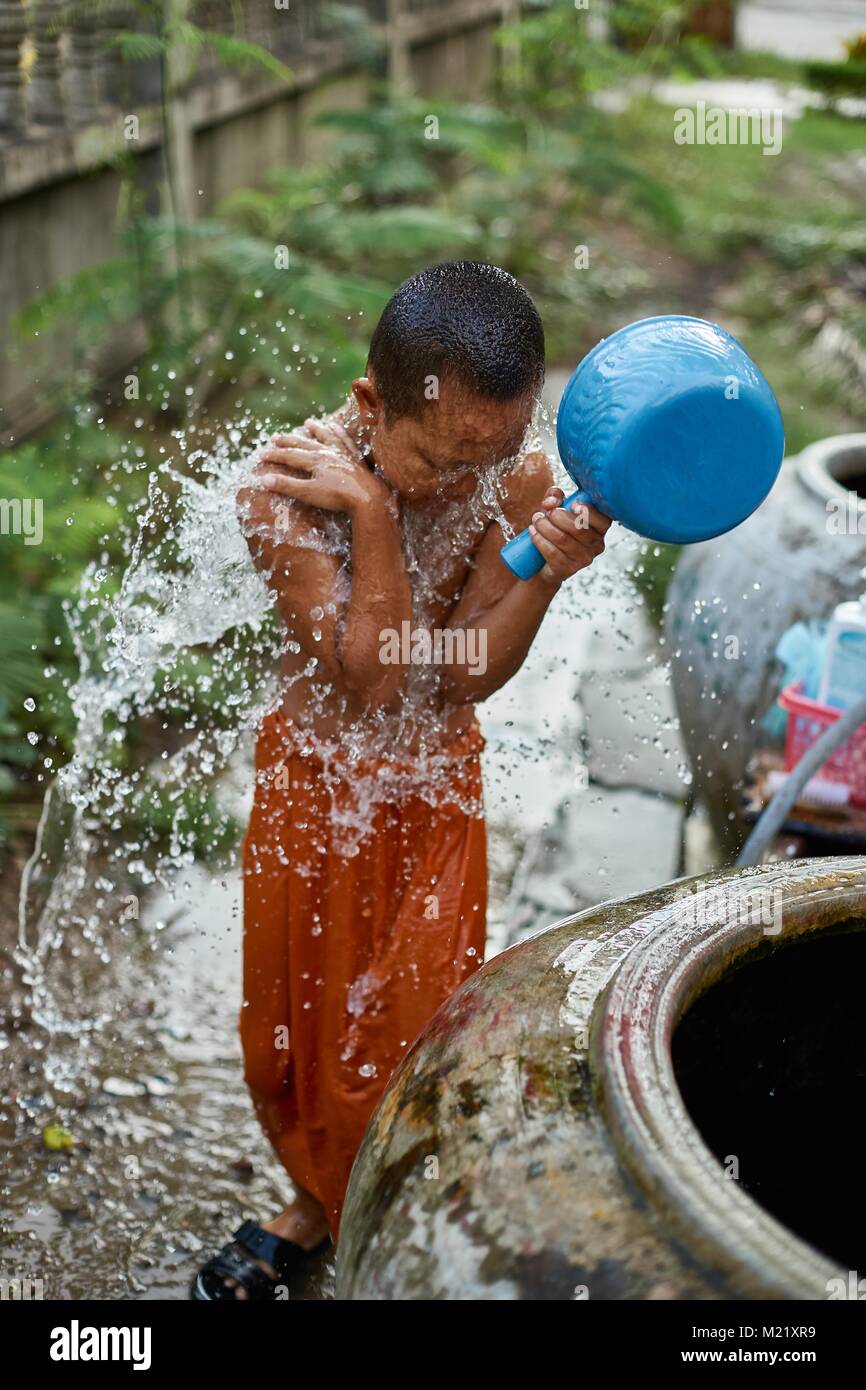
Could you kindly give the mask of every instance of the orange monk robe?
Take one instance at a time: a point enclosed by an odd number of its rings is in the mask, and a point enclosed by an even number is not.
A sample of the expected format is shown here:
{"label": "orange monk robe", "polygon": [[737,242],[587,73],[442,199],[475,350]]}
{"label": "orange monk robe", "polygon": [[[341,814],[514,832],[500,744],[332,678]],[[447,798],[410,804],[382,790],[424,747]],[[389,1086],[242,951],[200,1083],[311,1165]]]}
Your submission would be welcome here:
{"label": "orange monk robe", "polygon": [[336,779],[278,711],[265,719],[257,745],[255,802],[244,846],[244,958],[241,1030],[245,1075],[261,1124],[291,1178],[322,1201],[335,1240],[350,1170],[369,1118],[398,1062],[443,1001],[483,962],[487,895],[486,832],[481,813],[480,731],[475,725],[458,737],[443,759],[451,795],[432,807],[422,795],[406,791],[407,763],[402,765],[401,793],[364,811],[369,827],[352,855],[345,853],[345,827],[358,817],[358,787],[394,769],[368,759]]}

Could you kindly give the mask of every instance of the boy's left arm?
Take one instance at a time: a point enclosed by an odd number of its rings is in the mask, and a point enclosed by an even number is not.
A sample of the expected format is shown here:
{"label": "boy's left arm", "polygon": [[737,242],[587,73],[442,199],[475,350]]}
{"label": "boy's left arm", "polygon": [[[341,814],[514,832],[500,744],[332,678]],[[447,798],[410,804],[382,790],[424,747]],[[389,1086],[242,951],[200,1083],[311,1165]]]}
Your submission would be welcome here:
{"label": "boy's left arm", "polygon": [[522,664],[550,603],[563,581],[588,566],[604,550],[604,537],[611,521],[591,506],[576,503],[573,511],[562,509],[563,491],[553,486],[550,465],[544,453],[527,455],[519,474],[509,487],[505,508],[508,521],[518,532],[529,523],[534,542],[546,560],[543,569],[529,581],[517,580],[499,557],[506,539],[499,525],[494,523],[485,534],[475,558],[474,567],[459,600],[447,619],[450,629],[472,629],[485,635],[486,669],[462,661],[442,668],[441,693],[453,704],[477,702],[488,697],[506,683]]}

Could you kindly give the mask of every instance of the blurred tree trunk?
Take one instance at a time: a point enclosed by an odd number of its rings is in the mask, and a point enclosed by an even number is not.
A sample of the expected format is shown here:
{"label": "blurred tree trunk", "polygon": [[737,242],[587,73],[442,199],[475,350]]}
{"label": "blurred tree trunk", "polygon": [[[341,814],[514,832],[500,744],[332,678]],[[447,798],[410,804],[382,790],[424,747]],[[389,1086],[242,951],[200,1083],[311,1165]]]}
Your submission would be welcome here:
{"label": "blurred tree trunk", "polygon": [[689,15],[686,25],[686,33],[707,37],[716,43],[729,47],[734,46],[735,32],[735,17],[733,0],[708,0],[708,3],[699,4]]}
{"label": "blurred tree trunk", "polygon": [[193,134],[189,116],[189,85],[192,74],[193,60],[191,46],[178,36],[177,27],[189,16],[190,0],[164,0],[164,21],[167,44],[163,66],[163,112],[166,155],[166,171],[173,215],[178,222],[188,222],[194,217],[195,193]]}
{"label": "blurred tree trunk", "polygon": [[163,24],[166,46],[162,61],[162,105],[165,181],[173,231],[169,255],[169,271],[177,279],[178,291],[171,310],[171,328],[176,332],[190,326],[191,310],[185,273],[188,268],[188,250],[185,231],[195,214],[194,138],[189,111],[189,89],[194,60],[191,46],[177,30],[189,14],[191,0],[164,0]]}
{"label": "blurred tree trunk", "polygon": [[406,6],[405,0],[387,0],[387,56],[389,84],[393,92],[407,92],[411,85],[411,71],[409,57],[409,45],[401,22]]}

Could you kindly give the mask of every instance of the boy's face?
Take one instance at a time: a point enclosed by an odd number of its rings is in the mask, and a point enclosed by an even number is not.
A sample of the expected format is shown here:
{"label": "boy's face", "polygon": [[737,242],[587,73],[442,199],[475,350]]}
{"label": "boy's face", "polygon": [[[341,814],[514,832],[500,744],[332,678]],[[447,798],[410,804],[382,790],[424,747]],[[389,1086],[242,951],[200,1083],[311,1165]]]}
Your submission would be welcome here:
{"label": "boy's face", "polygon": [[504,402],[483,398],[457,383],[442,381],[438,399],[427,402],[419,415],[388,420],[374,380],[366,376],[352,383],[364,441],[370,447],[376,466],[392,489],[412,505],[442,504],[471,497],[482,475],[496,465],[518,454],[531,421],[533,405],[531,394]]}

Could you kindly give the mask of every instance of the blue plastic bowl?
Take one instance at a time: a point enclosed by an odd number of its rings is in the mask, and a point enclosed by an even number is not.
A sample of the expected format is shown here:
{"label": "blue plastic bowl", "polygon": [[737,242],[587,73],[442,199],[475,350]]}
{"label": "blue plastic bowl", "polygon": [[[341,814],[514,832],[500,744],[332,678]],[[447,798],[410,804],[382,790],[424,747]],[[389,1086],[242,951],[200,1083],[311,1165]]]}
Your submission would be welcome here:
{"label": "blue plastic bowl", "polygon": [[[557,442],[563,463],[579,489],[569,500],[589,500],[601,511],[642,536],[663,542],[690,543],[718,536],[743,522],[767,496],[778,474],[784,451],[784,428],[779,406],[767,381],[737,340],[717,325],[694,317],[670,315],[637,321],[601,341],[579,364],[565,388],[558,411]],[[544,564],[526,531],[502,549],[503,560],[522,578],[528,578]]]}

